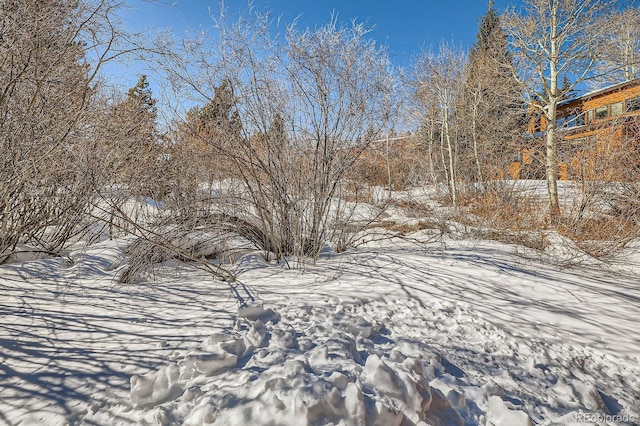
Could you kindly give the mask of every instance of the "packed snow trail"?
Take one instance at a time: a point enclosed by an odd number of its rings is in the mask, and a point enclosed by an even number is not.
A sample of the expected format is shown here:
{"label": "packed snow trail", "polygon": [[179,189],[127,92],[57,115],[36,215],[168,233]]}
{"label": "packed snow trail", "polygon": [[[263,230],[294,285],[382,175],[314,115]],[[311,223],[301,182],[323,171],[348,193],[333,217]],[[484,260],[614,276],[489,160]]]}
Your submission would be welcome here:
{"label": "packed snow trail", "polygon": [[[304,424],[375,425],[425,424],[438,425],[472,425],[483,424],[516,426],[556,422],[566,423],[579,420],[580,416],[637,418],[638,411],[623,409],[635,404],[638,368],[611,365],[617,360],[597,351],[575,349],[569,346],[553,346],[536,340],[518,340],[483,321],[462,304],[443,302],[420,303],[406,298],[391,301],[285,308],[281,316],[268,309],[265,324],[260,317],[250,320],[240,316],[230,330],[207,337],[200,348],[145,376],[133,376],[131,383],[131,400],[146,411],[145,421],[163,421],[189,425],[212,424],[222,425],[267,424],[299,425]],[[617,374],[619,382],[611,382],[610,374]],[[620,387],[625,381],[629,388]]]}

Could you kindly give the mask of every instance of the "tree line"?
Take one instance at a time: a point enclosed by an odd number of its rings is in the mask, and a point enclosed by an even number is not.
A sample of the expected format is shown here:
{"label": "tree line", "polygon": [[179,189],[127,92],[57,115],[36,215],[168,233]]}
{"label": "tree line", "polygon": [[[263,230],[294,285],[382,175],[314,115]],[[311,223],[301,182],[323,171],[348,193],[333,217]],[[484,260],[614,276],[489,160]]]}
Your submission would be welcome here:
{"label": "tree line", "polygon": [[[163,37],[144,42],[126,30],[118,18],[120,3],[112,0],[0,0],[0,264],[22,250],[61,253],[72,243],[105,229],[132,232],[143,241],[130,251],[140,267],[173,255],[196,263],[224,279],[229,276],[203,258],[229,259],[237,247],[259,248],[279,259],[317,258],[328,243],[341,250],[359,243],[388,205],[393,182],[443,187],[447,204],[461,211],[496,198],[522,201],[510,182],[508,166],[522,154],[528,109],[533,106],[548,119],[542,155],[548,194],[546,216],[554,226],[584,227],[573,212],[568,226],[558,197],[558,135],[554,123],[558,105],[586,82],[600,85],[638,78],[639,10],[594,0],[525,0],[521,9],[498,13],[491,0],[480,21],[476,41],[468,52],[444,41],[436,51],[421,52],[407,71],[394,69],[385,46],[377,45],[364,24],[341,24],[334,16],[326,25],[313,29],[276,25],[270,14],[251,10],[232,23],[216,17],[214,29],[179,40]],[[109,61],[143,59],[158,73],[140,76],[137,84],[124,93],[114,92],[102,71]],[[148,85],[151,77],[171,88],[172,96],[163,109],[171,115],[159,124],[159,105]],[[400,125],[410,131],[400,144],[390,144]],[[638,189],[626,184],[626,199]]]}

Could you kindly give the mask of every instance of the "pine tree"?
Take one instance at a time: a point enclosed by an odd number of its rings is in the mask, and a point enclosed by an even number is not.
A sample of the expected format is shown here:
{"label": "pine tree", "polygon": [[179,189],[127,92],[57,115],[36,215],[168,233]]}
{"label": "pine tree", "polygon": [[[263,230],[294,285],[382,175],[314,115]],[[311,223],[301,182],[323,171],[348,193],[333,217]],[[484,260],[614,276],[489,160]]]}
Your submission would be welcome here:
{"label": "pine tree", "polygon": [[214,91],[214,95],[210,102],[202,108],[198,118],[199,122],[197,126],[199,129],[209,133],[210,137],[214,135],[227,137],[231,136],[238,137],[241,130],[241,124],[239,115],[236,109],[236,98],[229,80],[225,79]]}
{"label": "pine tree", "polygon": [[151,148],[157,141],[156,121],[157,117],[156,102],[149,87],[149,83],[145,75],[141,75],[136,85],[128,90],[126,99],[113,107],[112,116],[111,120],[121,145],[131,148]]}
{"label": "pine tree", "polygon": [[500,27],[500,21],[499,17],[494,9],[494,1],[492,0],[488,2],[488,9],[481,19],[477,34],[476,35],[476,41],[471,50],[470,55],[471,58],[485,53],[491,50],[501,53],[503,53],[500,48],[502,47],[506,47],[506,45],[501,45],[500,41],[506,41],[506,37]]}
{"label": "pine tree", "polygon": [[140,191],[144,192],[144,186],[148,184],[151,179],[149,173],[154,167],[159,155],[159,135],[156,122],[157,118],[156,101],[153,97],[146,75],[141,75],[136,85],[128,90],[126,99],[113,106],[107,129],[108,139],[112,145],[111,165],[112,175],[119,182],[126,183]]}
{"label": "pine tree", "polygon": [[125,113],[130,114],[130,118],[133,131],[139,145],[142,144],[148,148],[157,143],[157,139],[156,122],[157,118],[156,101],[153,97],[146,75],[141,75],[136,85],[128,90],[128,96],[124,106]]}
{"label": "pine tree", "polygon": [[521,130],[522,121],[521,90],[515,75],[513,59],[508,47],[508,38],[501,24],[501,18],[494,8],[494,1],[488,2],[488,9],[481,19],[475,42],[470,51],[466,74],[466,85],[461,108],[467,118],[468,129],[465,148],[467,167],[471,163],[475,164],[475,180],[479,181],[500,176],[503,169],[509,162],[515,151],[513,144]]}
{"label": "pine tree", "polygon": [[133,107],[139,107],[139,113],[151,117],[155,120],[157,113],[155,105],[156,105],[156,100],[152,97],[152,93],[146,75],[141,75],[136,85],[128,90],[128,101],[130,101]]}
{"label": "pine tree", "polygon": [[[224,79],[214,90],[213,96],[208,103],[201,107],[193,107],[188,111],[184,124],[180,126],[176,135],[177,143],[180,149],[190,151],[192,155],[200,157],[200,168],[199,175],[202,180],[218,180],[237,175],[238,169],[229,158],[228,154],[234,145],[242,145],[240,141],[252,143],[242,139],[242,125],[237,108],[237,100],[230,80]],[[252,139],[254,143],[264,143],[265,135],[254,135]]]}

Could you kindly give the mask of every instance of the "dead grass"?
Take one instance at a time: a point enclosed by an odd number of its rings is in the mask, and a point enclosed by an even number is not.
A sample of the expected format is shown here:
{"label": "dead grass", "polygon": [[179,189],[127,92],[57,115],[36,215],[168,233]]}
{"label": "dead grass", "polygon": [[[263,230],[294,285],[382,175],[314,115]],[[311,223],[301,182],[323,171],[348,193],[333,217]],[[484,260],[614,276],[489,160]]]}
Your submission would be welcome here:
{"label": "dead grass", "polygon": [[414,138],[409,136],[405,139],[396,140],[387,144],[379,142],[371,144],[367,150],[361,154],[352,166],[349,174],[350,178],[362,183],[372,186],[390,186],[394,190],[403,190],[419,181],[424,169],[422,162],[425,156],[418,147]]}
{"label": "dead grass", "polygon": [[406,222],[400,223],[393,221],[382,221],[375,223],[375,227],[382,228],[402,236],[415,232],[423,230],[440,230],[441,228],[440,224],[436,221],[428,219],[424,219],[417,222]]}
{"label": "dead grass", "polygon": [[505,230],[498,231],[489,229],[483,230],[476,229],[471,233],[473,238],[496,241],[501,243],[525,247],[543,252],[549,247],[550,243],[547,236],[547,232],[539,230],[512,232]]}
{"label": "dead grass", "polygon": [[491,190],[474,193],[467,193],[460,197],[460,204],[462,208],[458,214],[458,220],[462,223],[475,226],[497,230],[522,231],[531,231],[548,229],[548,219],[545,213],[546,205],[537,198],[523,195],[515,191],[503,190]]}
{"label": "dead grass", "polygon": [[510,187],[493,187],[483,191],[469,191],[461,192],[459,199],[459,209],[455,212],[454,220],[465,226],[467,235],[474,239],[492,240],[508,244],[516,245],[543,251],[550,245],[547,237],[549,220],[546,215],[546,206],[540,199],[526,195]]}
{"label": "dead grass", "polygon": [[404,214],[408,217],[413,218],[418,218],[431,217],[433,214],[433,210],[424,204],[418,202],[414,200],[400,199],[391,199],[388,204],[403,210]]}
{"label": "dead grass", "polygon": [[608,260],[613,258],[626,248],[629,244],[640,236],[640,228],[638,223],[627,216],[619,215],[602,215],[602,216],[591,218],[584,218],[578,221],[570,220],[572,218],[562,217],[557,227],[557,232],[573,241],[582,251],[590,256],[600,260]]}

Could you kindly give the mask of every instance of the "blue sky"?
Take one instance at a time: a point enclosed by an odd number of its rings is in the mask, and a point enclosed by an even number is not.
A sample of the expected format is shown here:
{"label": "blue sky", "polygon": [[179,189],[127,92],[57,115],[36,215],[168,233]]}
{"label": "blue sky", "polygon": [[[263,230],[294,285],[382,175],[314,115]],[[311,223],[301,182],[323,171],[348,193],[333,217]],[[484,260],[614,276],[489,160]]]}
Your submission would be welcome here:
{"label": "blue sky", "polygon": [[[392,62],[400,66],[410,66],[413,57],[424,48],[437,49],[439,43],[444,40],[468,49],[474,42],[480,18],[487,10],[488,0],[257,0],[253,0],[254,6],[261,11],[267,9],[287,23],[297,18],[300,27],[312,27],[326,23],[331,17],[332,12],[336,12],[340,21],[348,22],[354,19],[374,27],[371,37],[381,44],[387,45]],[[206,29],[212,26],[211,12],[215,17],[220,5],[219,0],[125,0],[129,9],[123,14],[124,24],[136,31],[155,28],[171,29],[179,36],[184,34],[187,29]],[[135,83],[138,74],[150,73],[139,64],[130,64],[108,74],[123,86],[128,88]],[[224,0],[230,16],[247,9],[248,0]],[[501,12],[508,8],[521,6],[523,0],[494,0],[495,8]],[[620,5],[636,5],[640,0],[619,0]],[[112,65],[106,68],[112,70]]]}
{"label": "blue sky", "polygon": [[[313,27],[328,23],[333,12],[338,13],[338,21],[347,22],[354,20],[374,27],[369,37],[388,47],[392,62],[399,66],[409,66],[414,56],[420,53],[422,48],[436,48],[442,40],[467,48],[474,42],[480,18],[487,10],[488,0],[292,0],[253,0],[254,7],[262,11],[269,10],[273,15],[281,18],[281,22],[289,23],[296,19],[300,27]],[[213,25],[211,14],[218,16],[220,0],[126,0],[127,9],[121,14],[125,25],[135,31],[159,29],[170,29],[179,36],[189,29],[207,29]],[[151,89],[157,94],[158,88],[151,72],[142,63],[129,63],[125,65],[110,64],[104,69],[111,81],[124,89],[135,85],[139,74],[150,74]],[[231,19],[241,11],[247,10],[248,0],[224,0]],[[499,12],[518,4],[521,0],[495,0],[495,7]]]}
{"label": "blue sky", "polygon": [[[393,62],[399,65],[408,65],[413,55],[419,53],[422,47],[437,47],[441,40],[451,41],[466,48],[473,43],[478,25],[478,19],[487,10],[487,0],[334,0],[254,0],[254,5],[260,9],[268,9],[285,22],[290,22],[297,18],[300,26],[304,27],[320,25],[328,21],[333,11],[337,13],[340,21],[348,22],[353,19],[376,27],[370,36],[380,43],[388,46]],[[125,18],[128,24],[138,29],[149,27],[171,28],[179,35],[189,28],[208,28],[212,22],[208,11],[217,12],[220,3],[216,0],[167,0],[157,1],[131,0],[127,3],[131,6]],[[225,4],[231,14],[247,7],[247,0],[227,0]],[[518,0],[495,0],[495,8],[501,11],[512,5],[518,4]]]}

